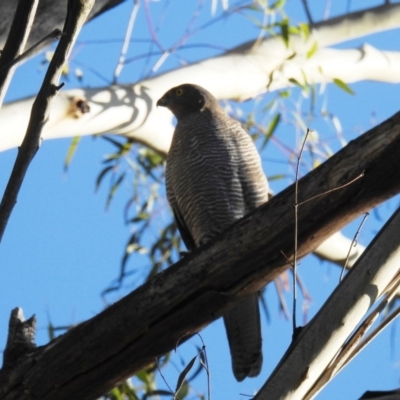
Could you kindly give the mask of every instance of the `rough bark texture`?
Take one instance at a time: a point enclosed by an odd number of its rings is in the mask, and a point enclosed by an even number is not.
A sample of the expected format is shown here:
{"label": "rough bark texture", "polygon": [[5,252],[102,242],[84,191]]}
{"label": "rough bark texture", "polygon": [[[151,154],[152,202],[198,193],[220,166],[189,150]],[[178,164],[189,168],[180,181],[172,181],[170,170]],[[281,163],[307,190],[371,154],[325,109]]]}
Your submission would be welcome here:
{"label": "rough bark texture", "polygon": [[[293,209],[294,189],[293,185],[232,227],[214,242],[206,245],[157,276],[97,316],[81,324],[24,359],[6,378],[0,388],[0,399],[94,399],[150,363],[158,356],[170,350],[219,316],[238,297],[255,292],[288,268],[282,250],[290,260],[293,254],[293,238],[294,216]],[[325,239],[356,217],[400,191],[400,112],[352,142],[325,163],[299,181],[299,203],[348,183],[363,173],[362,177],[350,184],[300,205],[298,212],[298,251],[300,256],[306,255]]]}
{"label": "rough bark texture", "polygon": [[[11,313],[9,324],[9,328],[7,344],[3,356],[3,366],[1,371],[11,371],[18,363],[23,356],[30,353],[36,349],[35,341],[36,323],[36,319],[34,316],[25,321],[21,308],[15,308]],[[7,374],[2,374],[2,376],[7,376]],[[2,383],[0,380],[0,386]]]}

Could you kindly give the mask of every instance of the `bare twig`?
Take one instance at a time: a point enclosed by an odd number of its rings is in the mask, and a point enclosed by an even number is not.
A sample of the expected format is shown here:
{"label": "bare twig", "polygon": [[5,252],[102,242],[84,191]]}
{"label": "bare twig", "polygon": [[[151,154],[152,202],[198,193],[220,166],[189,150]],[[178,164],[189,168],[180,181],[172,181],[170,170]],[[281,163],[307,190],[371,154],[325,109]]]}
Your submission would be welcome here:
{"label": "bare twig", "polygon": [[130,42],[131,37],[134,24],[136,19],[140,4],[138,0],[134,0],[134,4],[132,10],[129,22],[127,28],[124,41],[119,58],[118,63],[115,69],[113,81],[115,84],[125,64],[126,56]]}
{"label": "bare twig", "polygon": [[157,369],[161,377],[171,393],[172,394],[174,393],[172,389],[169,385],[168,382],[163,374],[161,369],[159,365],[158,358],[155,359],[155,360],[157,367]]}
{"label": "bare twig", "polygon": [[297,273],[297,266],[298,234],[298,191],[299,171],[300,167],[301,159],[304,149],[310,131],[308,128],[302,144],[298,158],[296,167],[295,188],[295,197],[294,208],[295,216],[294,220],[295,224],[294,235],[294,250],[293,273],[293,336],[295,333],[297,325],[296,320],[296,313],[297,291],[297,283],[296,279]]}
{"label": "bare twig", "polygon": [[302,1],[306,15],[307,15],[308,22],[311,27],[314,23],[312,18],[311,13],[308,6],[307,0],[302,0]]}
{"label": "bare twig", "polygon": [[356,177],[350,181],[342,185],[336,187],[332,189],[326,191],[317,195],[311,197],[299,203],[298,206],[302,205],[321,196],[323,196],[338,190],[340,190],[354,183],[363,177],[365,172],[364,171]]}
{"label": "bare twig", "polygon": [[290,318],[290,314],[288,309],[287,306],[283,291],[283,286],[280,277],[274,280],[274,281],[278,296],[279,302],[279,307],[280,309],[283,313],[286,319],[289,320]]}
{"label": "bare twig", "polygon": [[206,371],[207,377],[207,386],[208,400],[211,400],[211,396],[210,379],[210,371],[207,354],[206,350],[206,346],[201,335],[198,332],[197,334],[202,342],[202,346],[201,353],[202,353],[204,358],[204,363],[201,358],[200,356],[200,362],[203,366]]}
{"label": "bare twig", "polygon": [[24,49],[32,26],[38,4],[38,0],[19,0],[17,8],[15,12],[14,19],[4,48],[1,54],[0,61],[0,107],[2,105],[6,91],[10,82],[15,69],[10,64]]}
{"label": "bare twig", "polygon": [[357,243],[357,240],[362,227],[366,220],[369,215],[369,213],[365,213],[363,218],[355,234],[351,244],[349,248],[348,254],[347,254],[345,262],[343,266],[339,280],[340,282],[343,278],[345,269],[347,268],[347,265],[350,258],[351,252],[353,247],[356,247]]}
{"label": "bare twig", "polygon": [[63,84],[59,85],[59,79],[77,36],[87,17],[94,3],[94,0],[69,0],[66,21],[64,27],[64,34],[61,38],[54,55],[50,63],[42,85],[33,105],[31,115],[26,134],[21,146],[3,197],[0,206],[0,242],[4,232],[8,221],[14,206],[25,175],[28,168],[40,145],[40,138],[43,127],[48,120],[50,104],[53,99]]}
{"label": "bare twig", "polygon": [[324,13],[323,20],[325,20],[329,18],[330,11],[331,7],[331,2],[332,2],[331,0],[327,0]]}

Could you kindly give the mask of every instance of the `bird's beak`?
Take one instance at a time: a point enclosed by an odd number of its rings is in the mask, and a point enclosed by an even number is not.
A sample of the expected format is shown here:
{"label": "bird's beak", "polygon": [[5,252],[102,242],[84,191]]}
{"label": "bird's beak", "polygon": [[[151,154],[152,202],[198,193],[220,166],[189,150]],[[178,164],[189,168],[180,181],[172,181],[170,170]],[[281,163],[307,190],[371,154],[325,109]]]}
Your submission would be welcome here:
{"label": "bird's beak", "polygon": [[159,106],[166,107],[168,102],[168,100],[165,95],[159,99],[156,104],[157,108]]}

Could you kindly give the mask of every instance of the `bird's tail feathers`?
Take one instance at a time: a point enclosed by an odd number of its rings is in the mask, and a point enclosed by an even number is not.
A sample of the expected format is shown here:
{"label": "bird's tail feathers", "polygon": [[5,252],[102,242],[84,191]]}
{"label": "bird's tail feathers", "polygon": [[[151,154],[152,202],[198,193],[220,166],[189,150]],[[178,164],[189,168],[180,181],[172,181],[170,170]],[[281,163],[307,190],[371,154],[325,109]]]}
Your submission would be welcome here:
{"label": "bird's tail feathers", "polygon": [[238,381],[241,381],[247,377],[256,377],[260,372],[263,360],[262,353],[262,343],[258,295],[254,294],[246,297],[226,313],[223,316],[228,338],[231,353],[233,373]]}

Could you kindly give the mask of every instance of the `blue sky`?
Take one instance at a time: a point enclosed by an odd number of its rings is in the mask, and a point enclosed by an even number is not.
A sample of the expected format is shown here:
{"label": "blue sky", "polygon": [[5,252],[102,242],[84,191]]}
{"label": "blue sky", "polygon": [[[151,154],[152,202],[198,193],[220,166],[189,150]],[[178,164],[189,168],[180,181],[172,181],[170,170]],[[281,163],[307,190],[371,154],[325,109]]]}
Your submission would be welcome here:
{"label": "blue sky", "polygon": [[[50,321],[55,327],[76,324],[101,312],[104,306],[101,293],[118,275],[125,244],[133,229],[124,223],[123,210],[133,191],[129,179],[122,186],[109,209],[105,210],[107,184],[95,193],[95,180],[102,167],[104,156],[113,150],[107,142],[99,138],[86,137],[81,142],[67,174],[62,168],[71,139],[47,141],[43,143],[29,170],[0,247],[0,281],[2,285],[0,305],[0,348],[5,346],[10,310],[17,306],[22,307],[27,318],[35,314],[38,321],[37,342],[40,346],[48,341],[47,325]],[[221,321],[217,321],[200,333],[207,348],[211,371],[211,390],[213,399],[245,399],[260,387],[290,344],[292,324],[279,312],[275,287],[269,286],[266,293],[270,316],[269,321],[262,314],[264,342],[264,367],[260,377],[238,384],[232,376],[226,338]],[[399,386],[400,366],[399,326],[396,322],[351,364],[319,395],[318,399],[355,399],[366,390],[392,389]],[[356,94],[352,96],[330,85],[318,99],[316,109],[327,101],[329,111],[340,119],[344,137],[349,140],[399,111],[396,102],[389,99],[398,98],[398,88],[394,85],[371,82],[364,82],[351,85]],[[84,68],[89,66],[110,80],[120,52],[121,42],[96,44],[92,41],[123,38],[132,2],[125,3],[87,25],[82,32],[72,57],[71,70],[79,66],[84,72],[83,85],[96,86],[108,84]],[[247,16],[234,16],[194,35],[187,44],[211,44],[215,47],[191,47],[178,54],[190,62],[220,53],[219,48],[229,48],[255,37],[259,32]],[[164,48],[177,42],[185,31],[196,2],[171,1],[150,2],[150,10],[155,22],[162,21],[156,34]],[[340,271],[337,267],[310,256],[301,262],[300,273],[312,298],[307,318],[312,317],[337,284]],[[8,101],[31,95],[39,88],[45,70],[41,64],[44,55],[39,55],[18,69],[7,96]],[[276,193],[289,184],[293,178],[292,169],[285,164],[286,157],[272,142],[262,154],[266,175],[287,174],[288,178],[270,183]],[[379,207],[379,212],[371,214],[361,234],[359,241],[366,245],[398,205],[397,199]],[[398,50],[399,30],[374,35],[344,44],[339,47],[354,47],[366,42],[385,50]],[[147,60],[129,63],[123,71],[120,82],[128,83],[138,80],[148,73],[160,56],[156,55]],[[320,117],[310,120],[310,128],[316,129],[333,149],[340,147],[331,126]],[[0,191],[4,190],[16,153],[16,149],[0,153]],[[149,31],[144,10],[141,6],[133,35],[133,39],[149,39]],[[301,1],[290,0],[286,10],[293,22],[304,21]],[[296,137],[294,124],[284,123],[277,134],[286,143],[293,144]],[[193,339],[177,351],[187,361],[195,354],[199,339]],[[133,42],[127,58],[147,53],[149,42]],[[132,257],[127,267],[140,272],[150,264],[145,257]],[[165,375],[173,388],[181,368],[176,357],[177,368],[170,367]],[[210,20],[210,1],[206,1],[195,27]],[[123,290],[108,297],[108,301],[114,301],[134,288],[131,282]],[[346,10],[347,1],[336,1],[331,16]],[[378,1],[353,1],[352,9],[376,5]],[[179,66],[180,59],[170,57],[160,71]],[[320,1],[314,8],[316,21],[321,16],[326,2]],[[203,374],[194,384],[197,389],[205,392],[206,378]],[[79,82],[71,75],[66,82],[66,90],[78,86]],[[255,108],[252,102],[237,104],[247,113]],[[354,223],[344,230],[348,236],[353,235],[358,226]],[[161,202],[163,218],[169,219],[167,203]],[[300,103],[300,93],[293,90],[293,102]],[[276,94],[269,94],[261,103],[275,98]],[[308,100],[302,100],[303,108],[308,111]],[[299,322],[303,316],[299,309]],[[290,293],[286,300],[291,304]],[[160,387],[166,387],[161,380]]]}

